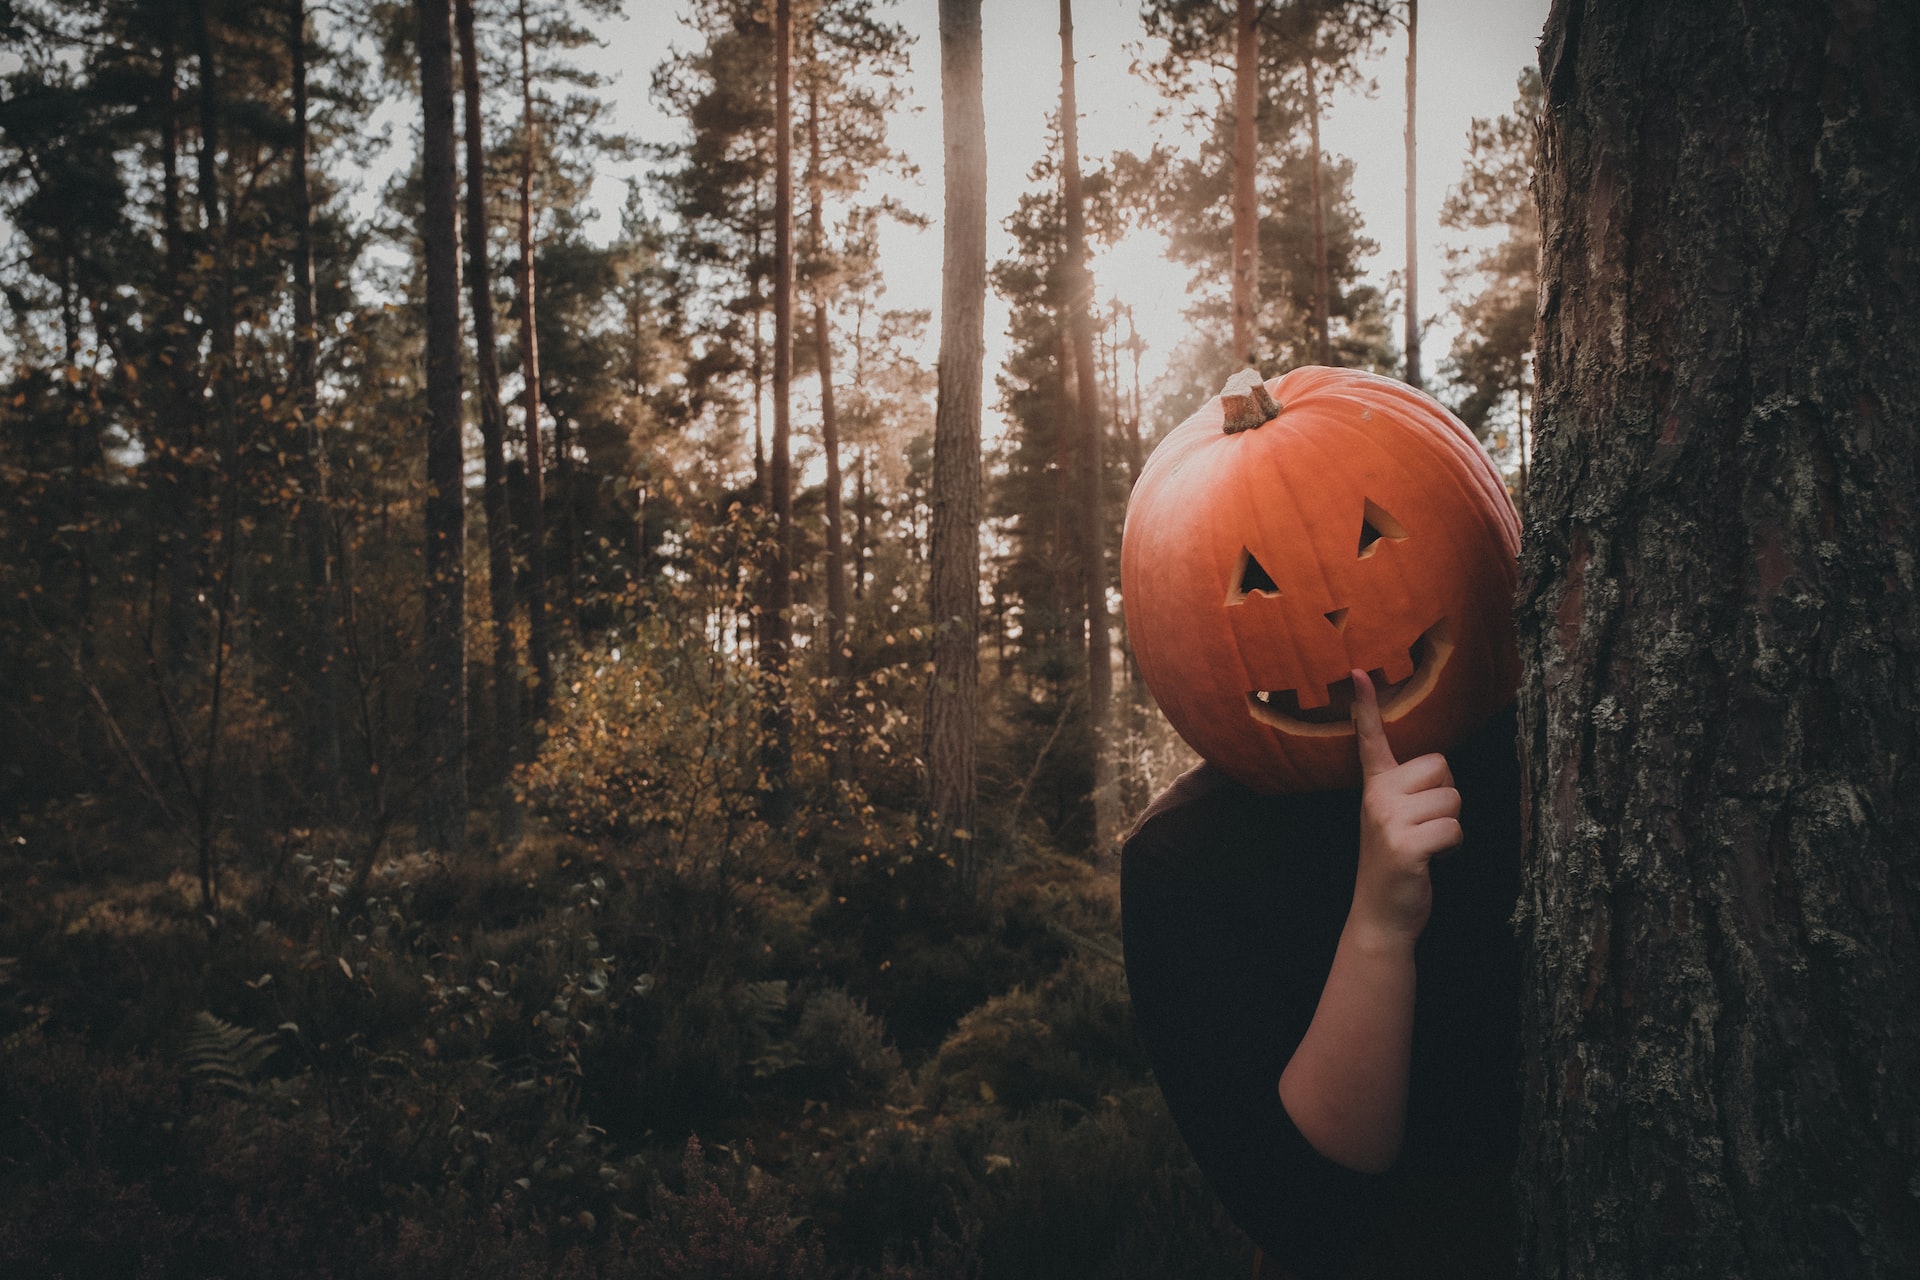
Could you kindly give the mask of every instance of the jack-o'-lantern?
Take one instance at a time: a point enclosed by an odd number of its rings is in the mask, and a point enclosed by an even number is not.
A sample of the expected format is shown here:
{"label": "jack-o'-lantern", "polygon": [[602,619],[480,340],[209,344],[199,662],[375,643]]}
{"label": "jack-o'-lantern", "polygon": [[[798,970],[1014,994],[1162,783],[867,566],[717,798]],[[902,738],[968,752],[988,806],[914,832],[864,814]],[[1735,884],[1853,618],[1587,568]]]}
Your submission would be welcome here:
{"label": "jack-o'-lantern", "polygon": [[1148,460],[1130,498],[1122,550],[1122,586],[1127,628],[1141,674],[1174,728],[1204,758],[1256,791],[1287,792],[1358,786],[1360,774],[1350,715],[1354,669],[1367,671],[1378,692],[1386,734],[1399,758],[1449,748],[1513,698],[1519,673],[1512,614],[1520,526],[1500,475],[1472,433],[1440,405],[1402,383],[1355,370],[1304,367],[1263,385],[1250,371],[1167,436]]}

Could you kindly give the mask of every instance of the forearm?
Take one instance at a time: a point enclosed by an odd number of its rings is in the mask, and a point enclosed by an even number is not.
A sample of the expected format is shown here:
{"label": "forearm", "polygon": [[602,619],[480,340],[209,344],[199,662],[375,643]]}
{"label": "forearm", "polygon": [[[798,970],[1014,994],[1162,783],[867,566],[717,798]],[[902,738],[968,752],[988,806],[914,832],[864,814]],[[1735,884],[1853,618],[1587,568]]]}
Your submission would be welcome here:
{"label": "forearm", "polygon": [[1384,1172],[1397,1160],[1404,1135],[1416,977],[1412,937],[1349,917],[1308,1030],[1283,1071],[1278,1087],[1282,1103],[1301,1134],[1323,1155],[1349,1168],[1370,1173]]}

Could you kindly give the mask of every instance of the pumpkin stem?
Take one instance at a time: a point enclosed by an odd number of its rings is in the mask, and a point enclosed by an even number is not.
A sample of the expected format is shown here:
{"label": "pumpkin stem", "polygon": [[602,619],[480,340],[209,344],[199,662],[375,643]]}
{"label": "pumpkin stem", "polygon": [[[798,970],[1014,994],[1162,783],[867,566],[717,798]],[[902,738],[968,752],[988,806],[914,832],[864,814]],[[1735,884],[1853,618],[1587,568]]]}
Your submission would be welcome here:
{"label": "pumpkin stem", "polygon": [[1220,394],[1224,412],[1223,433],[1232,434],[1258,427],[1278,416],[1282,409],[1268,391],[1264,381],[1256,369],[1246,368],[1231,376]]}

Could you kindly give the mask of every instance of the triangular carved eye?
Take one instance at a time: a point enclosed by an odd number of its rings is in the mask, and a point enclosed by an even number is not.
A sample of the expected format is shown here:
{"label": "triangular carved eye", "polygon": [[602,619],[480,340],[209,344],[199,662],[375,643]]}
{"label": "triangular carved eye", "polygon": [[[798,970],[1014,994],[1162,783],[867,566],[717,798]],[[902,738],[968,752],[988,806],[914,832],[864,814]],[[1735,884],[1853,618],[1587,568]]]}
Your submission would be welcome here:
{"label": "triangular carved eye", "polygon": [[1358,545],[1358,557],[1365,558],[1372,554],[1381,539],[1400,540],[1409,536],[1408,531],[1391,515],[1370,500],[1364,502],[1363,522]]}
{"label": "triangular carved eye", "polygon": [[1242,550],[1242,567],[1237,586],[1236,596],[1243,596],[1256,592],[1276,596],[1280,594],[1279,588],[1270,575],[1249,550]]}

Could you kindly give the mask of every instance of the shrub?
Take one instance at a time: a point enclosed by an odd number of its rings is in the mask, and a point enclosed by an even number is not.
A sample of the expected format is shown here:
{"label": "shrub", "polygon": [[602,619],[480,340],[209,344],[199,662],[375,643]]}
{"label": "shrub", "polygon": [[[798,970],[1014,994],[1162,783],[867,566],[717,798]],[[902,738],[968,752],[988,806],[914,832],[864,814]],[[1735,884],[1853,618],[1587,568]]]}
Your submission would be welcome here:
{"label": "shrub", "polygon": [[634,1252],[639,1274],[657,1280],[825,1280],[829,1273],[818,1232],[795,1213],[785,1194],[753,1166],[751,1149],[715,1169],[697,1138],[688,1139],[682,1163],[683,1191],[656,1188],[649,1220],[636,1232]]}
{"label": "shrub", "polygon": [[757,1074],[776,1078],[788,1095],[841,1103],[853,1097],[883,1093],[901,1077],[899,1053],[886,1041],[883,1024],[867,1011],[865,1004],[838,987],[827,987],[808,996],[793,1032],[764,1053],[754,1064]]}
{"label": "shrub", "polygon": [[588,836],[653,836],[663,857],[677,864],[725,857],[757,820],[761,734],[754,670],[737,656],[656,618],[644,623],[625,643],[581,656],[581,678],[556,705],[557,717],[536,759],[521,774],[521,785],[533,806],[565,830]]}

